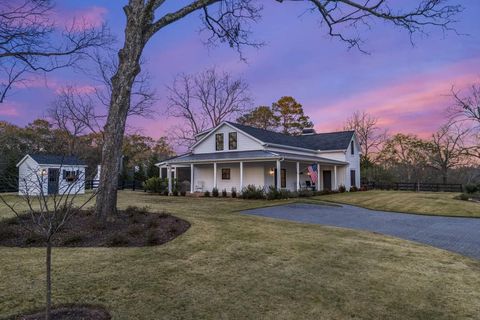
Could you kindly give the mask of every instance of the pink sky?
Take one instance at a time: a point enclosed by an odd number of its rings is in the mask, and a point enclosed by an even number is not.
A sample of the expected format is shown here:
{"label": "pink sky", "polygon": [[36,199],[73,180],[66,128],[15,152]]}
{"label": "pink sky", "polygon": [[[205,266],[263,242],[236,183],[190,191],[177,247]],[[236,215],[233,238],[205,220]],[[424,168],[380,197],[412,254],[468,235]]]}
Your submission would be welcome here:
{"label": "pink sky", "polygon": [[[427,136],[443,123],[445,110],[452,102],[449,92],[452,86],[465,90],[474,82],[480,81],[480,1],[465,3],[465,10],[458,18],[457,30],[469,36],[461,36],[432,29],[428,37],[417,37],[413,47],[410,43],[408,34],[397,28],[382,23],[372,24],[372,30],[365,33],[366,47],[372,54],[366,55],[354,50],[348,50],[344,44],[325,35],[325,30],[319,27],[317,18],[312,15],[300,15],[303,11],[295,4],[266,4],[262,21],[252,29],[256,39],[264,40],[268,44],[259,50],[247,49],[245,53],[249,63],[241,62],[234,51],[223,46],[208,49],[200,41],[206,37],[197,34],[200,26],[198,15],[194,15],[166,29],[152,39],[145,51],[146,67],[153,78],[152,87],[156,88],[158,99],[155,119],[132,118],[128,121],[130,125],[153,137],[164,135],[177,120],[165,117],[165,86],[170,84],[175,75],[180,72],[195,73],[212,66],[242,78],[248,83],[256,105],[268,105],[285,95],[292,95],[302,104],[320,132],[341,129],[345,120],[356,110],[364,110],[378,117],[381,125],[393,132],[413,133]],[[98,84],[76,70],[63,70],[43,76],[34,76],[25,86],[18,86],[0,107],[0,119],[23,125],[43,115],[63,85],[78,86],[82,92],[91,92]],[[56,19],[59,24],[64,24],[76,18],[96,26],[106,22],[121,40],[124,26],[123,1],[83,1],[63,1],[58,3]]]}

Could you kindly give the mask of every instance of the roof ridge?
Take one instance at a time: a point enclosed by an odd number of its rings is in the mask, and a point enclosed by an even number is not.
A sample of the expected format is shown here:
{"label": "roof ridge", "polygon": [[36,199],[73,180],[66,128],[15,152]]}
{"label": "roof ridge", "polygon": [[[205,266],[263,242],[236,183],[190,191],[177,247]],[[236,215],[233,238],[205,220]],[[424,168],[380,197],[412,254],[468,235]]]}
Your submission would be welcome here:
{"label": "roof ridge", "polygon": [[[270,133],[279,134],[284,136],[293,137],[299,137],[306,136],[308,135],[289,135],[281,132],[270,130],[265,129],[239,123],[231,121],[224,121],[232,125],[237,126],[235,125],[241,126],[248,127],[253,129],[265,131]],[[354,130],[340,130],[342,131],[337,131],[321,132],[313,134],[309,134],[308,136],[312,136],[316,135],[325,134],[339,133],[350,132],[354,132]]]}

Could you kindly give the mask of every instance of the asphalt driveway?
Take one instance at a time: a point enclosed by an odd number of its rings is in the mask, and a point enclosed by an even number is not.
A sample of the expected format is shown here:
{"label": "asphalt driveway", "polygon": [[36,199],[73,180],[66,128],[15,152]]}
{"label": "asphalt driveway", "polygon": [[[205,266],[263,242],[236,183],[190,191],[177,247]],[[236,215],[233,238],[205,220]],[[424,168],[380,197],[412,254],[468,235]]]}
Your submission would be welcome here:
{"label": "asphalt driveway", "polygon": [[318,224],[376,232],[422,243],[459,253],[473,258],[480,259],[480,218],[465,218],[451,217],[429,216],[387,212],[370,210],[349,205],[333,206],[299,203],[241,211],[246,214],[288,220],[312,224]]}

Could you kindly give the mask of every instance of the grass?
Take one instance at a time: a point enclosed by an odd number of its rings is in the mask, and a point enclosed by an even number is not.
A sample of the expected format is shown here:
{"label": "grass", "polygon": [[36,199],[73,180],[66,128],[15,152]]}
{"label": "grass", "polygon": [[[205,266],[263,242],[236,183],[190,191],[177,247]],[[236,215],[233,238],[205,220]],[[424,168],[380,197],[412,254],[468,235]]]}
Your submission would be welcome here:
{"label": "grass", "polygon": [[[370,233],[337,228],[288,222],[238,214],[238,210],[282,203],[287,201],[249,201],[228,199],[163,197],[128,191],[119,193],[119,206],[123,208],[134,204],[150,206],[150,210],[169,212],[191,222],[192,226],[184,235],[162,246],[138,248],[73,248],[53,249],[53,299],[55,303],[87,303],[104,305],[112,314],[115,319],[476,319],[480,313],[480,262],[446,251],[398,239]],[[42,306],[44,282],[44,250],[36,248],[0,248],[0,318]],[[5,216],[5,208],[0,206],[0,210]]]}
{"label": "grass", "polygon": [[480,203],[465,201],[454,199],[460,193],[440,192],[421,192],[399,191],[382,191],[374,190],[363,192],[350,192],[320,196],[313,199],[353,205],[375,210],[400,212],[431,215],[469,217],[480,217]]}

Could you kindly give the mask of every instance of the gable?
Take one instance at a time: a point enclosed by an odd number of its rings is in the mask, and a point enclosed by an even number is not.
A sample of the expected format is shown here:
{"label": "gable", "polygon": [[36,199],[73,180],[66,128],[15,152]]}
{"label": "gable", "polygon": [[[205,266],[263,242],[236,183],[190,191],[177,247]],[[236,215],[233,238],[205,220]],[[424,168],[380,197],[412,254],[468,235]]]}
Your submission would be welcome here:
{"label": "gable", "polygon": [[[202,153],[226,152],[233,151],[239,151],[262,150],[263,146],[261,142],[245,133],[233,126],[228,123],[224,123],[219,126],[211,131],[197,142],[192,148],[191,152],[195,154]],[[237,149],[231,150],[229,148],[229,132],[236,132],[237,136]],[[219,151],[216,150],[216,134],[223,134],[223,150]]]}

